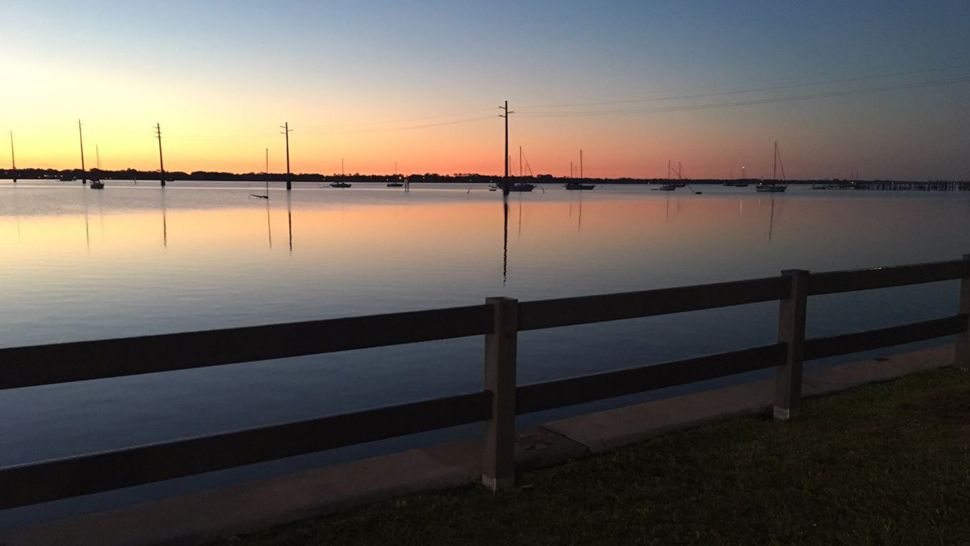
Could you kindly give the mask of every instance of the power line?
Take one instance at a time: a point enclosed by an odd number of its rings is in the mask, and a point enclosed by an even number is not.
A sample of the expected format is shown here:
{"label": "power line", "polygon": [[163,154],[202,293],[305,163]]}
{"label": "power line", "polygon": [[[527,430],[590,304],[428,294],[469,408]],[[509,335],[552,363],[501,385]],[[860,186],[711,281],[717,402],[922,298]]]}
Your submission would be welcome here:
{"label": "power line", "polygon": [[823,80],[795,84],[777,85],[744,89],[653,97],[570,103],[525,105],[524,108],[568,108],[588,106],[604,106],[622,104],[634,104],[648,102],[657,102],[694,99],[782,90],[864,81],[951,71],[970,68],[970,64],[964,64],[945,67],[903,72],[896,72],[846,78]]}
{"label": "power line", "polygon": [[736,101],[637,109],[600,110],[580,111],[545,112],[520,112],[523,117],[537,118],[552,117],[562,118],[573,117],[586,117],[643,114],[704,110],[802,101],[886,92],[928,87],[951,85],[970,82],[970,74],[949,79],[861,89],[824,92],[812,94],[775,97],[769,97]]}

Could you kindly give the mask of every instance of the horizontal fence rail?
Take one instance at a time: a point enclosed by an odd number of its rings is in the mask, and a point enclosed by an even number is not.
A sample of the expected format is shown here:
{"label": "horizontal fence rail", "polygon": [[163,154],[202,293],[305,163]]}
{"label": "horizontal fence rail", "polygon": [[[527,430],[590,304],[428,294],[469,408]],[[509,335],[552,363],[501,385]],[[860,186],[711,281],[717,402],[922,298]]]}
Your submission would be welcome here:
{"label": "horizontal fence rail", "polygon": [[356,444],[480,421],[486,419],[491,393],[479,392],[333,416],[106,452],[0,469],[0,509],[93,493],[273,460]]}
{"label": "horizontal fence rail", "polygon": [[968,315],[957,315],[949,317],[859,332],[805,340],[805,360],[812,360],[895,346],[953,335],[966,331],[968,324]]}
{"label": "horizontal fence rail", "polygon": [[309,355],[392,345],[480,335],[490,333],[491,311],[485,304],[454,308],[205,331],[0,349],[0,389],[4,389],[115,377]]}
{"label": "horizontal fence rail", "polygon": [[952,280],[970,276],[970,261],[964,260],[949,261],[858,270],[814,273],[809,278],[809,295],[820,295],[910,285]]}
{"label": "horizontal fence rail", "polygon": [[[970,254],[962,260],[862,270],[815,273],[791,269],[776,277],[636,292],[525,302],[507,298],[488,299],[485,305],[229,329],[0,349],[0,390],[151,373],[481,335],[485,337],[486,390],[382,408],[67,458],[0,468],[0,510],[235,467],[486,420],[482,481],[495,490],[512,485],[514,474],[514,416],[770,368],[776,369],[775,417],[783,420],[797,416],[801,391],[802,362],[948,336],[957,335],[954,365],[970,370]],[[766,302],[780,301],[779,336],[775,344],[695,358],[521,386],[515,384],[517,332]],[[804,339],[805,307],[808,296],[952,280],[961,279],[958,314],[950,317],[814,339]]]}
{"label": "horizontal fence rail", "polygon": [[784,354],[784,344],[774,344],[766,346],[690,359],[558,380],[519,387],[517,393],[517,413],[523,414],[644,392],[778,366]]}
{"label": "horizontal fence rail", "polygon": [[787,296],[788,286],[778,277],[624,293],[524,302],[519,304],[519,330],[531,330],[677,313],[777,300]]}

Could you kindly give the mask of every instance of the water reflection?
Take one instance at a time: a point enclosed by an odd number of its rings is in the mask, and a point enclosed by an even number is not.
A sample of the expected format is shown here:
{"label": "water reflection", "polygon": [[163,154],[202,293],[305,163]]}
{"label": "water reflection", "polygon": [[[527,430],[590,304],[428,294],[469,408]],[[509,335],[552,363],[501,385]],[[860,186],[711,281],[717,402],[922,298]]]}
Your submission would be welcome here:
{"label": "water reflection", "polygon": [[167,212],[167,204],[165,187],[163,186],[160,191],[160,205],[162,217],[163,248],[167,250],[168,244],[168,235]]}
{"label": "water reflection", "polygon": [[[265,199],[266,203],[266,215],[267,229],[268,245],[271,250],[273,245],[272,238],[272,230],[270,209],[270,205],[268,197]],[[267,190],[267,196],[269,195]]]}
{"label": "water reflection", "polygon": [[292,212],[292,198],[291,193],[287,190],[286,195],[287,210],[288,226],[288,236],[289,252],[292,256],[293,248],[293,235]]}
{"label": "water reflection", "polygon": [[508,272],[508,222],[509,212],[508,195],[503,195],[503,254],[502,277],[502,285],[505,286],[507,282]]}
{"label": "water reflection", "polygon": [[[264,322],[264,316],[240,309],[253,309],[251,297],[271,283],[282,321],[318,317],[322,309],[361,313],[363,305],[375,311],[428,307],[446,300],[459,304],[489,293],[525,298],[639,289],[767,275],[792,267],[834,269],[959,256],[970,243],[966,195],[939,195],[902,198],[886,195],[829,196],[821,192],[760,197],[752,192],[706,190],[703,196],[662,194],[644,189],[606,188],[602,193],[551,191],[517,195],[513,218],[510,197],[498,202],[497,193],[421,188],[408,194],[376,187],[342,193],[308,190],[276,193],[258,206],[248,187],[137,187],[130,181],[93,194],[81,187],[21,185],[0,196],[0,258],[3,284],[19,289],[5,291],[0,326],[10,341],[30,330],[11,326],[14,316],[38,316],[37,300],[60,304],[55,290],[63,290],[73,304],[39,330],[53,342],[76,337],[77,322],[92,323],[161,290],[174,294],[159,310],[128,325],[136,333],[151,333],[160,319],[195,313],[188,303],[202,296],[213,299],[212,313],[245,323]],[[285,212],[288,261],[275,260],[279,224]],[[60,286],[66,270],[74,273],[71,286]],[[305,309],[305,315],[287,315],[287,309]],[[924,229],[927,218],[933,219],[934,230]],[[97,214],[98,226],[91,226],[91,214]],[[947,238],[931,236],[941,232],[955,234]],[[501,229],[501,251],[494,243]],[[162,246],[153,245],[160,230]]]}

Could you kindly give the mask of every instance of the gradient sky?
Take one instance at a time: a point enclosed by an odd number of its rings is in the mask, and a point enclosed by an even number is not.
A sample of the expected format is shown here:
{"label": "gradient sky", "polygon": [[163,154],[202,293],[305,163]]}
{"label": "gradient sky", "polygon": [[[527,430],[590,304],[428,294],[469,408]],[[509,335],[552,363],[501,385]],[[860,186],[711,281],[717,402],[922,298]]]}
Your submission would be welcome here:
{"label": "gradient sky", "polygon": [[4,43],[0,59],[0,129],[15,131],[18,166],[70,168],[78,165],[76,120],[83,119],[88,163],[94,165],[94,145],[99,145],[104,168],[158,168],[153,123],[162,123],[168,170],[262,171],[264,147],[270,149],[271,171],[283,170],[283,139],[276,126],[290,122],[292,166],[295,172],[339,172],[342,157],[348,172],[390,173],[397,161],[400,172],[500,172],[502,167],[502,121],[495,106],[510,100],[513,165],[518,168],[517,147],[522,145],[533,172],[565,175],[583,148],[586,176],[666,177],[668,160],[682,163],[685,177],[724,177],[730,174],[771,175],[772,142],[778,139],[789,178],[846,177],[853,169],[868,178],[970,178],[970,10],[967,0],[919,2],[889,0],[811,1],[450,2],[48,1],[0,0]]}

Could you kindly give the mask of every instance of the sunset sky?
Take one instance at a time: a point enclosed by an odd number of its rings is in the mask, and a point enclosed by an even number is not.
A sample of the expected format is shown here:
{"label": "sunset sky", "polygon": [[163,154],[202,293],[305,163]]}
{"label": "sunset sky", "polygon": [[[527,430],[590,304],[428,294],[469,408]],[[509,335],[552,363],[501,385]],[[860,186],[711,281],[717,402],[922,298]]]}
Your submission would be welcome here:
{"label": "sunset sky", "polygon": [[[162,125],[168,170],[262,171],[264,149],[269,147],[272,171],[284,170],[281,122],[290,122],[293,171],[337,173],[344,158],[347,172],[391,173],[397,161],[400,172],[500,172],[502,167],[502,123],[496,107],[505,99],[510,101],[513,166],[518,170],[518,146],[522,146],[533,172],[566,175],[583,148],[586,176],[663,177],[669,160],[680,162],[687,177],[737,177],[743,164],[749,176],[771,175],[772,142],[778,140],[789,178],[846,177],[853,170],[868,178],[970,178],[970,4],[966,0],[915,2],[889,0],[781,1],[452,2],[44,1],[0,0],[4,40],[0,63],[0,121],[5,151],[7,129],[15,134],[18,167],[77,167],[77,118],[83,119],[88,165],[93,165],[96,144],[105,169],[157,169],[156,121]],[[0,167],[10,166],[4,151]]]}

